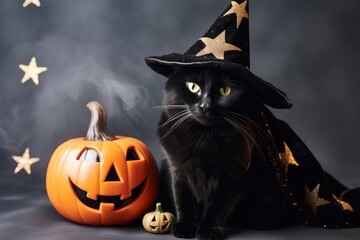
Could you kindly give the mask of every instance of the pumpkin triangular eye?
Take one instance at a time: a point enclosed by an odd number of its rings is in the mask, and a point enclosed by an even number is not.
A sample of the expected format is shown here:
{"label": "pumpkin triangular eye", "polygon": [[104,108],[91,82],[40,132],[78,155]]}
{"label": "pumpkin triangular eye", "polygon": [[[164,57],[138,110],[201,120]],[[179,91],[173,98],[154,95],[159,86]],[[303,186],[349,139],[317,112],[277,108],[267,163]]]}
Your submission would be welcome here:
{"label": "pumpkin triangular eye", "polygon": [[140,159],[134,148],[130,148],[127,150],[126,159],[127,161],[136,160],[140,160]]}
{"label": "pumpkin triangular eye", "polygon": [[165,216],[167,215],[164,215],[163,220],[166,221],[169,219]]}
{"label": "pumpkin triangular eye", "polygon": [[113,164],[112,167],[111,167],[105,180],[106,181],[121,181],[118,175],[114,166]]}
{"label": "pumpkin triangular eye", "polygon": [[92,149],[85,149],[80,155],[77,159],[84,162],[101,162],[101,160],[96,150]]}

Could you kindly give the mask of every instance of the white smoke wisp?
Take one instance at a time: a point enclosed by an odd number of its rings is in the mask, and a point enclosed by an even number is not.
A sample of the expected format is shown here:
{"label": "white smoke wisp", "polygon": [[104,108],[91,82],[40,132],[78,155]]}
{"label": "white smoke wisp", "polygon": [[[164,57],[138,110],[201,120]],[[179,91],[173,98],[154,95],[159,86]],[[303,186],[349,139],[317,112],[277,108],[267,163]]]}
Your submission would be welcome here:
{"label": "white smoke wisp", "polygon": [[[64,141],[71,138],[85,135],[89,120],[89,114],[85,104],[91,101],[97,100],[105,107],[110,125],[110,130],[115,128],[115,134],[124,132],[136,135],[137,131],[136,122],[144,122],[145,130],[152,128],[153,121],[143,121],[152,118],[150,90],[152,86],[151,81],[144,82],[144,77],[147,73],[138,64],[124,56],[119,56],[117,60],[108,59],[106,52],[99,52],[94,45],[82,45],[63,36],[47,35],[34,45],[38,66],[46,66],[48,71],[39,75],[40,83],[37,87],[30,81],[23,85],[19,83],[15,87],[23,94],[29,95],[16,101],[9,110],[8,116],[0,122],[0,147],[12,149],[10,152],[18,152],[27,147],[31,147],[31,154],[42,159],[37,165],[41,167],[34,167],[34,174],[45,175],[47,162],[55,148]],[[30,43],[16,48],[12,54],[21,59],[28,59],[28,50]],[[119,71],[111,65],[119,66]]]}
{"label": "white smoke wisp", "polygon": [[10,149],[16,147],[14,140],[14,139],[11,138],[5,129],[0,128],[0,146],[5,149]]}

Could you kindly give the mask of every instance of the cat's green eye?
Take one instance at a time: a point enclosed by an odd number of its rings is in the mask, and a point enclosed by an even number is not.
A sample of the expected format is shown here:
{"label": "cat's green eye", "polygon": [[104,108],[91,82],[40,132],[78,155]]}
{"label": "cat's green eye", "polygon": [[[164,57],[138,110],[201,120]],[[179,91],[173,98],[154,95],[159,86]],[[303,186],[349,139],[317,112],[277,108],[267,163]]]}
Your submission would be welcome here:
{"label": "cat's green eye", "polygon": [[197,94],[201,94],[200,93],[201,90],[199,85],[195,83],[191,82],[187,82],[186,85],[190,92]]}
{"label": "cat's green eye", "polygon": [[229,95],[231,91],[231,88],[229,86],[225,86],[221,88],[220,87],[219,92],[221,96],[225,97]]}

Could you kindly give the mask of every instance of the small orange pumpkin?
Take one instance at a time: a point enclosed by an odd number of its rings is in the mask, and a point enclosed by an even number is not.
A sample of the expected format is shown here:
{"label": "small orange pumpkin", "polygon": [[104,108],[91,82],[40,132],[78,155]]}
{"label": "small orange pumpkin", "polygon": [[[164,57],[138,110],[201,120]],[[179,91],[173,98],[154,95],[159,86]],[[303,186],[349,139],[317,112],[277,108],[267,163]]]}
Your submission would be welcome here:
{"label": "small orange pumpkin", "polygon": [[161,207],[161,203],[157,203],[156,205],[156,209],[154,212],[150,212],[144,215],[142,222],[143,226],[145,230],[151,233],[169,233],[171,230],[172,225],[174,220],[174,216],[171,213],[167,212],[163,212]]}
{"label": "small orange pumpkin", "polygon": [[49,199],[56,210],[67,219],[78,223],[90,225],[115,225],[128,223],[140,217],[149,209],[156,199],[158,188],[158,172],[155,160],[146,145],[137,139],[121,136],[112,136],[106,128],[106,113],[104,109],[99,103],[94,101],[87,105],[91,112],[91,120],[86,138],[80,138],[69,140],[58,147],[53,154],[48,165],[46,177],[46,187]]}

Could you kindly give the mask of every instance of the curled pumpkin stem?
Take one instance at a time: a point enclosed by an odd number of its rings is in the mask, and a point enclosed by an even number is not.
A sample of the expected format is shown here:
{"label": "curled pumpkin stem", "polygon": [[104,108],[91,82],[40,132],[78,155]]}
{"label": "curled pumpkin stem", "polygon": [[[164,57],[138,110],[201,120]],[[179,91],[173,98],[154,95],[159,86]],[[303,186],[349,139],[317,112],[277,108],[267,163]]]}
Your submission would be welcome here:
{"label": "curled pumpkin stem", "polygon": [[86,106],[90,110],[91,114],[91,118],[89,126],[86,137],[86,140],[93,141],[106,141],[115,140],[116,138],[108,131],[106,123],[106,112],[102,105],[96,101],[91,101],[93,102],[89,102]]}

